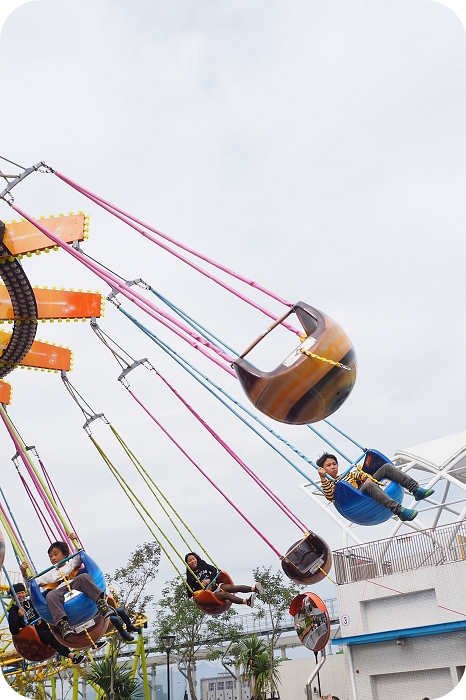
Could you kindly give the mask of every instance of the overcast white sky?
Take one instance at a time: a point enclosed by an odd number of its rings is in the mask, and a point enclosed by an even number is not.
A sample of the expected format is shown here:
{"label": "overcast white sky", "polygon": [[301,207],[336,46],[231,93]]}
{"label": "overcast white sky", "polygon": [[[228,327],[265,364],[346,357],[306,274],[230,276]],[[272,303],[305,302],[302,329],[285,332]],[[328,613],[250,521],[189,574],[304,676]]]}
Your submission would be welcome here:
{"label": "overcast white sky", "polygon": [[[446,5],[425,0],[391,0],[204,3],[35,0],[11,12],[3,25],[0,42],[2,72],[1,155],[25,166],[43,161],[160,229],[293,301],[300,299],[326,312],[345,328],[357,351],[359,373],[353,393],[331,420],[361,443],[388,453],[464,430],[464,349],[466,334],[463,315],[466,200],[466,44],[463,23]],[[70,346],[76,354],[70,380],[96,411],[105,413],[216,559],[239,582],[248,582],[253,565],[278,564],[275,556],[138,410],[116,380],[120,370],[86,324],[40,325],[38,338]],[[71,513],[82,541],[108,573],[125,563],[136,546],[151,537],[112,480],[81,427],[83,418],[64,390],[58,375],[17,370],[9,376],[14,395],[9,413],[27,443],[36,445]],[[34,174],[14,190],[16,204],[33,216],[81,210],[91,215],[90,237],[83,249],[127,279],[142,277],[242,351],[268,324],[125,228],[50,175]],[[250,467],[272,486],[301,519],[337,549],[342,536],[297,488],[303,479],[203,394],[108,303],[101,327],[136,358],[148,357],[233,445]],[[140,370],[130,375],[132,387],[281,552],[299,538],[299,533],[177,405],[155,378]],[[61,252],[25,261],[24,267],[33,284],[108,291],[104,284]],[[5,432],[2,437],[2,485],[21,524],[38,567],[46,565],[45,541],[20,497],[11,460],[13,448]],[[313,459],[324,449],[304,426],[282,431]],[[190,357],[242,400],[238,383],[190,353]],[[95,436],[116,459],[106,427],[95,424]],[[175,574],[168,561],[160,563],[160,585]],[[334,597],[333,585],[324,582],[315,589],[321,597]],[[2,201],[0,217],[7,222],[16,216]],[[268,344],[272,367],[284,357]],[[383,528],[366,533],[367,539],[383,536]],[[11,553],[6,566],[15,568]]]}

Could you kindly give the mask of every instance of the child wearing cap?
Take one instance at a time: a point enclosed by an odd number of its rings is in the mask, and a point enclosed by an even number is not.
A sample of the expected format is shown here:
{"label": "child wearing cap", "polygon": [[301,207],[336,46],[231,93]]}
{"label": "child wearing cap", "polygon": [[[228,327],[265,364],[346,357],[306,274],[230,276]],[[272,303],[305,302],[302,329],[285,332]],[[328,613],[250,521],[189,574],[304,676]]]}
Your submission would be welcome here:
{"label": "child wearing cap", "polygon": [[[13,585],[11,592],[15,594],[17,601],[12,604],[8,612],[8,623],[11,634],[14,636],[18,634],[22,628],[26,627],[29,621],[33,619],[37,620],[38,616],[30,601],[27,596],[25,585],[22,583],[17,583]],[[85,659],[83,654],[73,653],[70,649],[59,642],[54,636],[50,630],[46,622],[39,618],[35,625],[38,636],[42,643],[49,646],[55,650],[61,655],[71,660],[74,665],[79,664]]]}

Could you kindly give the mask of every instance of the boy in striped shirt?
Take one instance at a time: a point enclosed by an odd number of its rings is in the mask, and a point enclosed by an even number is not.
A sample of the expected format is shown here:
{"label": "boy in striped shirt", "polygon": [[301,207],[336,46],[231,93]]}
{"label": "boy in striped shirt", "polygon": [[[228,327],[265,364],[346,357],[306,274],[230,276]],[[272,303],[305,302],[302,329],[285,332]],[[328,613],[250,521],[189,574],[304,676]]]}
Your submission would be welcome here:
{"label": "boy in striped shirt", "polygon": [[416,501],[427,498],[434,493],[434,489],[423,489],[418,482],[389,463],[383,465],[371,476],[360,469],[348,472],[344,477],[338,476],[338,461],[335,455],[328,453],[324,453],[316,461],[324,495],[329,502],[334,499],[335,484],[340,479],[346,481],[386,507],[403,521],[412,521],[418,515],[418,511],[405,508],[387,495],[377,482],[386,478],[399,484],[413,495]]}

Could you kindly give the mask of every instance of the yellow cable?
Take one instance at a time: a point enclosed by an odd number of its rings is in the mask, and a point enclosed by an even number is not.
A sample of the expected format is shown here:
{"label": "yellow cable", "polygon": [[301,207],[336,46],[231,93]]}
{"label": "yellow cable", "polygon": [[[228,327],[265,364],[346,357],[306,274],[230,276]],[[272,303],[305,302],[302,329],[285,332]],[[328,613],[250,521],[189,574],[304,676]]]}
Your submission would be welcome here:
{"label": "yellow cable", "polygon": [[90,436],[91,440],[113,475],[144,522],[166,556],[175,569],[182,580],[192,593],[193,591],[184,578],[183,575],[172,559],[169,553],[160,540],[160,538],[154,532],[141,512],[141,509],[146,514],[178,556],[182,559],[182,555],[177,550],[153,518],[147,509],[126,482],[98,444],[94,438]]}
{"label": "yellow cable", "polygon": [[[150,491],[159,504],[173,526],[188,549],[192,548],[191,547],[159,498],[152,488],[154,488],[168,505],[190,535],[202,551],[218,570],[221,570],[216,563],[199,541],[186,523],[168,500],[152,478],[148,473],[111,424],[108,425],[119,442],[148,487]],[[200,584],[202,585],[196,574],[188,567],[187,567]]]}
{"label": "yellow cable", "polygon": [[184,537],[182,533],[153,489],[154,488],[169,507],[196,543],[202,550],[213,564],[217,566],[213,560],[190,529],[186,522],[182,518],[157,485],[149,474],[123,440],[111,424],[110,428],[128,456],[136,467],[149,489],[156,499],[162,509],[169,519],[171,523],[180,536],[187,548],[189,549],[190,545]]}

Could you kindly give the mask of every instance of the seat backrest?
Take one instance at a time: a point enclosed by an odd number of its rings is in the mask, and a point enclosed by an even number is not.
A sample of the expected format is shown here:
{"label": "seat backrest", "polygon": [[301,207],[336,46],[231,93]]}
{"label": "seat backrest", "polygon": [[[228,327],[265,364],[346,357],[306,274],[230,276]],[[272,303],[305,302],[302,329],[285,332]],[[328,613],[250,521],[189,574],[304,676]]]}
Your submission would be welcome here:
{"label": "seat backrest", "polygon": [[330,569],[332,561],[331,552],[329,547],[325,541],[314,533],[309,533],[303,539],[293,544],[288,550],[281,563],[284,573],[292,580],[300,585],[307,584],[313,584],[323,579]]}
{"label": "seat backrest", "polygon": [[384,454],[374,449],[370,449],[366,451],[362,467],[363,471],[367,473],[372,475],[382,466],[387,463],[393,464]]}

